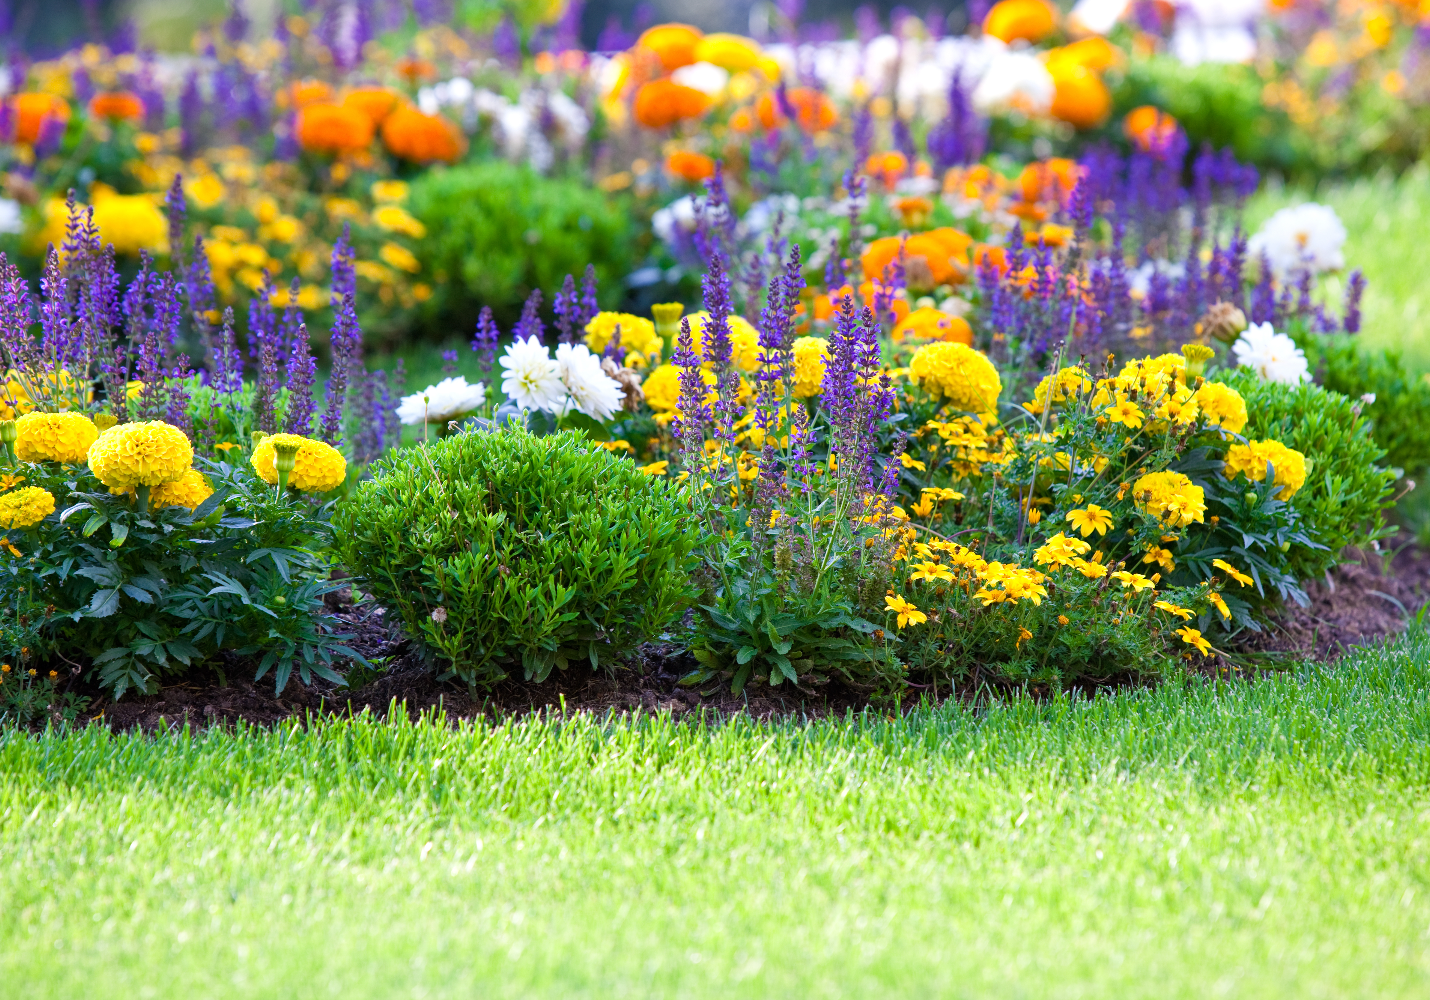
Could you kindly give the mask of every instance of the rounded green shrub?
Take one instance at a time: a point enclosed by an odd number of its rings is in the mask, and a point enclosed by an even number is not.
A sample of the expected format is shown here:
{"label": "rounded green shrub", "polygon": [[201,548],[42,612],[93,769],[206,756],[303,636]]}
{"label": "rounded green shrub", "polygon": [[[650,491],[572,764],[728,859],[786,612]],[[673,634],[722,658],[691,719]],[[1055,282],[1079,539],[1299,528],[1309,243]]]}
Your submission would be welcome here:
{"label": "rounded green shrub", "polygon": [[1386,451],[1372,436],[1372,422],[1350,398],[1311,383],[1290,386],[1268,381],[1245,369],[1217,376],[1244,396],[1250,421],[1241,433],[1248,439],[1274,439],[1306,456],[1309,469],[1306,482],[1290,501],[1301,515],[1308,533],[1327,550],[1293,549],[1287,570],[1302,580],[1317,577],[1336,564],[1342,548],[1364,546],[1388,533],[1381,514],[1389,506],[1395,474],[1382,464]]}
{"label": "rounded green shrub", "polygon": [[525,679],[538,681],[575,660],[586,660],[594,667],[662,630],[689,601],[688,559],[698,539],[686,505],[673,484],[641,474],[632,463],[592,448],[584,436],[569,431],[541,437],[511,425],[497,431],[476,431],[393,453],[372,466],[373,476],[335,511],[339,555],[375,599],[400,616],[412,636],[444,665],[442,679],[457,677],[474,686],[490,686],[519,664]]}
{"label": "rounded green shrub", "polygon": [[531,290],[559,288],[566,274],[581,278],[588,263],[594,266],[602,288],[613,294],[631,268],[634,235],[631,217],[619,200],[574,180],[545,177],[528,168],[496,160],[466,166],[428,171],[411,185],[410,207],[428,230],[417,252],[435,280],[436,292],[428,305],[432,322],[468,328],[482,306],[491,306],[499,322],[514,322]]}

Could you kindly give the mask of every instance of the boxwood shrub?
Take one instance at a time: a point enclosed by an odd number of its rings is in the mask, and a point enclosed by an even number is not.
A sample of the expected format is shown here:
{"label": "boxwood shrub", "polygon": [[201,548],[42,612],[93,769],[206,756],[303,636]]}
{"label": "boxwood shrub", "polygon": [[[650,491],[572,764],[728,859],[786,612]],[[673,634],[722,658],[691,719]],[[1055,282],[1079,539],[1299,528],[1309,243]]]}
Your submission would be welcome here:
{"label": "boxwood shrub", "polygon": [[373,476],[340,505],[334,516],[339,554],[367,592],[401,618],[410,633],[440,666],[442,680],[456,677],[475,687],[490,687],[519,665],[523,678],[538,681],[578,660],[597,666],[661,631],[689,601],[688,562],[698,534],[674,485],[642,475],[631,462],[592,447],[582,434],[566,432],[540,437],[517,425],[472,432],[396,452],[372,465]]}

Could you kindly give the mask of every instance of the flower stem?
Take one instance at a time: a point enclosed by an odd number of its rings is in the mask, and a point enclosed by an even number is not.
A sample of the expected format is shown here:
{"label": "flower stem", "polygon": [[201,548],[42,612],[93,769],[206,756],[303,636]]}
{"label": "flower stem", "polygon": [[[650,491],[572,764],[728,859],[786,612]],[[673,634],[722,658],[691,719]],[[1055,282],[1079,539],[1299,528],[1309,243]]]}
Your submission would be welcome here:
{"label": "flower stem", "polygon": [[151,487],[147,485],[138,485],[136,488],[136,506],[139,513],[143,514],[148,513]]}

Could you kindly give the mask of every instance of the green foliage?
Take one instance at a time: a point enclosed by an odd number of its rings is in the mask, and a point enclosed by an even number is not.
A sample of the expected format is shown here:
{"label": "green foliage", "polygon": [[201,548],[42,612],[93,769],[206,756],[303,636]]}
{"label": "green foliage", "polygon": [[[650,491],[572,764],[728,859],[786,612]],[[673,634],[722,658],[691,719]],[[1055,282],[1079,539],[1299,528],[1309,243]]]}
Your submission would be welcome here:
{"label": "green foliage", "polygon": [[663,629],[687,602],[686,561],[696,542],[683,501],[674,485],[641,475],[632,464],[590,447],[584,436],[567,431],[539,438],[522,427],[509,425],[499,431],[466,433],[395,453],[373,465],[373,473],[334,514],[337,552],[379,602],[396,612],[425,649],[445,662],[442,678],[459,677],[470,685],[489,686],[505,677],[510,666],[519,663],[526,679],[541,680],[574,661],[586,660],[595,667]]}
{"label": "green foliage", "polygon": [[1305,485],[1290,500],[1310,535],[1327,548],[1323,550],[1295,547],[1287,556],[1287,569],[1300,580],[1317,577],[1336,563],[1339,552],[1346,546],[1361,547],[1389,534],[1380,513],[1388,507],[1395,475],[1384,466],[1385,450],[1373,436],[1372,423],[1353,401],[1340,393],[1310,383],[1292,387],[1267,381],[1248,371],[1238,370],[1217,376],[1244,394],[1250,419],[1242,434],[1249,439],[1273,439],[1304,454],[1309,468]]}
{"label": "green foliage", "polygon": [[[31,532],[8,533],[22,555],[0,564],[0,607],[17,618],[44,608],[44,626],[37,630],[40,657],[52,651],[68,659],[91,658],[98,683],[117,699],[130,689],[153,690],[163,677],[174,677],[223,651],[256,658],[258,679],[272,671],[280,693],[295,670],[306,684],[316,675],[340,683],[333,660],[355,655],[342,644],[341,621],[324,612],[323,596],[340,585],[327,582],[327,566],[317,551],[328,542],[327,510],[295,496],[278,497],[247,470],[218,463],[204,463],[217,491],[193,511],[171,506],[141,514],[130,497],[112,495],[88,473],[47,465],[20,466],[27,484],[46,488],[59,500],[59,509]],[[0,656],[16,656],[16,643],[8,640]]]}
{"label": "green foliage", "polygon": [[429,230],[417,253],[437,285],[428,313],[435,326],[470,326],[482,305],[491,306],[499,321],[512,322],[532,289],[558,289],[567,273],[580,278],[588,263],[593,264],[603,289],[613,290],[631,267],[632,221],[620,200],[574,180],[546,178],[527,168],[496,161],[443,170],[429,170],[412,184],[410,208]]}

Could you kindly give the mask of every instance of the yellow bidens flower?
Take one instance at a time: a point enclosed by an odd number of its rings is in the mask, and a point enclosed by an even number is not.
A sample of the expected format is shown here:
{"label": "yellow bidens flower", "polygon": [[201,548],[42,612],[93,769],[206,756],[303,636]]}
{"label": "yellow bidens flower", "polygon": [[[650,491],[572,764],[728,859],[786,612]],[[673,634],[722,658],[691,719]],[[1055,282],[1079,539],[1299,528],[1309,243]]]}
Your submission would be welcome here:
{"label": "yellow bidens flower", "polygon": [[419,239],[426,235],[427,229],[425,225],[405,210],[397,205],[387,204],[376,208],[372,214],[373,221],[380,227],[386,230],[397,232]]}
{"label": "yellow bidens flower", "polygon": [[1164,471],[1141,476],[1132,487],[1133,498],[1140,508],[1157,518],[1164,526],[1179,527],[1195,522],[1203,524],[1206,507],[1204,491],[1183,474],[1171,471]]}
{"label": "yellow bidens flower", "polygon": [[1194,400],[1207,423],[1229,433],[1241,433],[1248,420],[1248,415],[1244,398],[1235,390],[1221,383],[1208,382],[1195,392]]}
{"label": "yellow bidens flower", "polygon": [[67,464],[78,464],[85,461],[90,447],[100,435],[94,422],[82,413],[51,413],[31,412],[20,417],[16,426],[18,436],[15,443],[16,456],[22,461],[30,462],[49,461]]}
{"label": "yellow bidens flower", "polygon": [[1243,472],[1251,482],[1265,480],[1268,463],[1274,468],[1274,485],[1280,487],[1276,494],[1279,500],[1289,500],[1305,483],[1309,464],[1303,454],[1276,441],[1263,441],[1251,440],[1245,445],[1235,444],[1227,451],[1224,473],[1229,479]]}
{"label": "yellow bidens flower", "polygon": [[829,357],[828,342],[825,338],[808,336],[798,338],[793,342],[794,374],[792,392],[795,397],[806,398],[818,395],[822,392],[822,382]]}
{"label": "yellow bidens flower", "polygon": [[980,414],[994,412],[1002,387],[998,371],[985,355],[963,344],[951,342],[937,342],[920,347],[909,363],[909,377],[932,395],[945,399],[957,409]]}
{"label": "yellow bidens flower", "polygon": [[93,474],[108,487],[152,487],[179,480],[189,469],[194,456],[188,437],[176,427],[161,421],[146,421],[119,425],[97,438],[88,451],[88,463]]}
{"label": "yellow bidens flower", "polygon": [[917,625],[927,621],[927,615],[900,596],[885,596],[886,610],[897,614],[897,627],[901,629],[910,624]]}
{"label": "yellow bidens flower", "polygon": [[342,454],[328,444],[293,434],[281,433],[265,437],[255,446],[250,462],[257,474],[270,485],[278,483],[278,471],[276,465],[276,448],[280,445],[297,447],[294,465],[287,484],[300,492],[323,493],[336,489],[346,480],[346,461]]}
{"label": "yellow bidens flower", "polygon": [[1187,627],[1176,629],[1174,634],[1179,635],[1184,642],[1195,647],[1204,657],[1209,656],[1212,648],[1199,630]]}
{"label": "yellow bidens flower", "polygon": [[1111,574],[1113,579],[1118,581],[1123,587],[1132,589],[1134,593],[1153,588],[1155,583],[1150,579],[1140,574],[1124,571],[1119,571]]}
{"label": "yellow bidens flower", "polygon": [[23,487],[0,496],[0,529],[28,529],[41,522],[56,509],[55,497],[47,491],[38,487]]}
{"label": "yellow bidens flower", "polygon": [[620,344],[626,350],[625,363],[628,367],[641,368],[659,364],[664,344],[652,321],[629,313],[603,311],[596,314],[585,327],[586,334],[585,343],[594,355],[601,355],[613,337],[616,329],[620,328]]}
{"label": "yellow bidens flower", "polygon": [[1043,585],[1046,578],[1037,570],[1022,568],[1015,564],[1006,564],[999,562],[991,562],[977,570],[978,576],[986,585],[973,595],[987,607],[995,603],[1014,602],[1026,598],[1037,606],[1048,593]]}
{"label": "yellow bidens flower", "polygon": [[1194,613],[1187,609],[1178,606],[1168,601],[1163,600],[1155,602],[1153,606],[1158,609],[1181,618],[1183,620],[1189,620],[1194,617]]}
{"label": "yellow bidens flower", "polygon": [[647,476],[662,476],[668,473],[669,460],[664,460],[637,467],[638,471]]}
{"label": "yellow bidens flower", "polygon": [[1212,564],[1214,568],[1222,569],[1226,572],[1242,587],[1251,586],[1254,582],[1252,577],[1238,570],[1235,566],[1224,560],[1219,558],[1213,560]]}
{"label": "yellow bidens flower", "polygon": [[1105,535],[1108,529],[1112,527],[1115,522],[1111,512],[1095,504],[1090,504],[1084,509],[1076,509],[1069,512],[1066,516],[1067,521],[1086,538],[1095,531],[1100,535]]}
{"label": "yellow bidens flower", "polygon": [[[192,511],[210,497],[214,491],[206,478],[197,470],[189,469],[180,479],[154,487],[150,496],[150,508],[155,509],[171,506],[182,506]],[[131,487],[126,489],[112,488],[111,492],[116,494],[133,493],[135,489]]]}
{"label": "yellow bidens flower", "polygon": [[1219,593],[1213,591],[1208,594],[1209,600],[1222,616],[1225,619],[1229,620],[1232,617],[1230,611],[1225,601]]}

